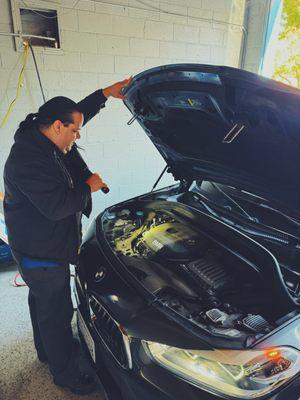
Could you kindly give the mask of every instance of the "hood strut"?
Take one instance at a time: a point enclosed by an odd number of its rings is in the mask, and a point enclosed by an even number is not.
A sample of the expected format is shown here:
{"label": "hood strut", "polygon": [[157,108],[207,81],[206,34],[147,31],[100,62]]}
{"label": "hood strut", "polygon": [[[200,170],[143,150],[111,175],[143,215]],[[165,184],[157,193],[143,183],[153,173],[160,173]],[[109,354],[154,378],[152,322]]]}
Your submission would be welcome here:
{"label": "hood strut", "polygon": [[158,178],[155,183],[151,190],[151,192],[155,189],[162,177],[167,170],[168,169],[168,165],[166,165]]}
{"label": "hood strut", "polygon": [[193,179],[186,179],[181,177],[179,178],[172,170],[171,166],[170,166],[167,164],[159,176],[151,190],[152,193],[154,189],[155,189],[165,172],[172,173],[175,180],[180,180],[180,184],[178,188],[178,193],[183,193],[188,191],[193,181]]}

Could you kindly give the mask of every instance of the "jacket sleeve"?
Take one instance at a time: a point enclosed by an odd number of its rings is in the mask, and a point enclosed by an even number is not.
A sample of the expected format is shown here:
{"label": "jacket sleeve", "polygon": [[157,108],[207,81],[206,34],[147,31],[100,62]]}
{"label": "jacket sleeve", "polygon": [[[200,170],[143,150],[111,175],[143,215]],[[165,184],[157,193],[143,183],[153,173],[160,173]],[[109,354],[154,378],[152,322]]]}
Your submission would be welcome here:
{"label": "jacket sleeve", "polygon": [[105,103],[107,99],[103,94],[102,89],[101,89],[94,92],[79,102],[77,104],[79,108],[82,112],[84,115],[84,121],[83,126],[89,121],[99,112],[101,108],[105,107]]}
{"label": "jacket sleeve", "polygon": [[13,167],[9,178],[12,182],[44,216],[50,220],[58,221],[85,209],[91,197],[90,187],[84,182],[78,184],[73,188],[69,188],[63,178],[58,172],[54,174],[53,165],[45,160],[27,162],[20,167]]}

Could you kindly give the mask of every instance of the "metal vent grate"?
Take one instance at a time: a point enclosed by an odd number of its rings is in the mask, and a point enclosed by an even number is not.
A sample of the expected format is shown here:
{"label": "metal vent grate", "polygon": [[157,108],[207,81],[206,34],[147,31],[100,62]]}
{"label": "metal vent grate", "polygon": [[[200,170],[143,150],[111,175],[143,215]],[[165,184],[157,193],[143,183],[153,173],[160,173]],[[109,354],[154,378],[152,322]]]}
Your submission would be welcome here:
{"label": "metal vent grate", "polygon": [[132,367],[132,363],[130,351],[129,338],[121,331],[120,327],[99,302],[94,296],[90,296],[89,300],[90,316],[96,330],[98,334],[107,348],[111,353],[119,364],[124,368],[128,369]]}

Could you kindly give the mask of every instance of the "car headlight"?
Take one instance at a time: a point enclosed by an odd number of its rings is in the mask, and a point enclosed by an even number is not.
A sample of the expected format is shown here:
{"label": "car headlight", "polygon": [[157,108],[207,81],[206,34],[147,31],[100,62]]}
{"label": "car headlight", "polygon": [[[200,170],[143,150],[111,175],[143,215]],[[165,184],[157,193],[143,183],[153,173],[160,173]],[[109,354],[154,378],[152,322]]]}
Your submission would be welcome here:
{"label": "car headlight", "polygon": [[193,384],[212,393],[225,395],[241,399],[254,399],[270,393],[293,378],[300,371],[300,353],[293,348],[285,346],[262,350],[187,350],[173,347],[157,343],[144,341],[143,346],[150,355],[157,363]]}

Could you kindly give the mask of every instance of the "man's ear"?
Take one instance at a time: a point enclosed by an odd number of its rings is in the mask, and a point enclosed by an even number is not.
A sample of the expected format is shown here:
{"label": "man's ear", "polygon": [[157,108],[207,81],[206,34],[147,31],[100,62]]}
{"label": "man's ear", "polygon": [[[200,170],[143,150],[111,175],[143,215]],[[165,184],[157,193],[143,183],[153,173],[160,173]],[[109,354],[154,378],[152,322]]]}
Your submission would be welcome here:
{"label": "man's ear", "polygon": [[52,125],[53,125],[53,130],[54,128],[55,133],[59,135],[61,132],[62,122],[59,120],[55,120]]}

